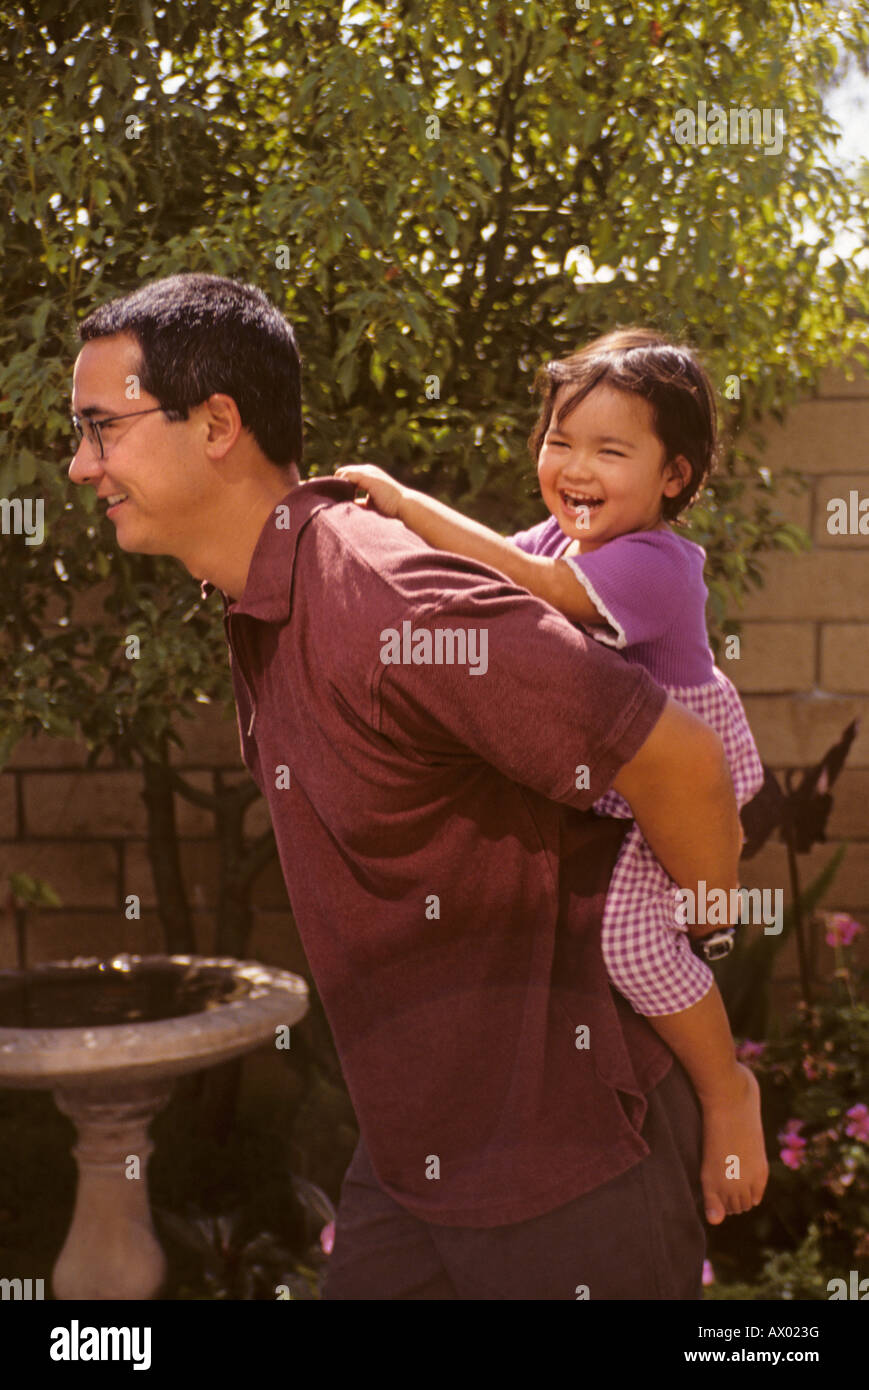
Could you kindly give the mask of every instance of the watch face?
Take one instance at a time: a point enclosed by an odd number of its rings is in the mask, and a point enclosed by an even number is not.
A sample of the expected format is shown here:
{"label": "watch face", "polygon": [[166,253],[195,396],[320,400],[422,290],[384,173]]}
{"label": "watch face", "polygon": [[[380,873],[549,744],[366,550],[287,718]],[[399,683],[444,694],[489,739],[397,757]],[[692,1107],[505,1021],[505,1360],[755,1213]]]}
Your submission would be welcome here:
{"label": "watch face", "polygon": [[729,954],[733,946],[733,937],[731,932],[726,935],[718,938],[714,936],[704,944],[704,949],[707,960],[714,960],[719,959]]}

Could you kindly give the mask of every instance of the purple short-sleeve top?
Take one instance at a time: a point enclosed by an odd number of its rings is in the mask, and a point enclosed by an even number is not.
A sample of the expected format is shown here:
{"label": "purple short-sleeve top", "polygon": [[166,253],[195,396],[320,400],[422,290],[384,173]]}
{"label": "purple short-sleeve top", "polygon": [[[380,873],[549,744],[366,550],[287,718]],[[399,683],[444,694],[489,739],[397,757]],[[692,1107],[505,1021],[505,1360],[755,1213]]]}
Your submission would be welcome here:
{"label": "purple short-sleeve top", "polygon": [[[703,576],[706,555],[701,547],[667,528],[630,533],[613,539],[590,553],[564,556],[608,626],[593,628],[595,639],[620,651],[629,662],[644,666],[656,681],[665,686],[703,685],[713,679],[714,661],[707,637],[705,608],[708,592]],[[509,538],[528,554],[558,558],[572,544],[553,516],[542,523]]]}

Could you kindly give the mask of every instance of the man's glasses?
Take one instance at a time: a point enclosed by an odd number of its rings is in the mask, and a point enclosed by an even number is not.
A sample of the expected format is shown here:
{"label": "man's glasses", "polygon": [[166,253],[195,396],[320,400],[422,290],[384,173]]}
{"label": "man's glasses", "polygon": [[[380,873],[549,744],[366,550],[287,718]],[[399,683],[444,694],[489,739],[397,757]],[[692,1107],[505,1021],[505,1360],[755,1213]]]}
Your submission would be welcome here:
{"label": "man's glasses", "polygon": [[118,421],[161,411],[165,408],[159,406],[145,410],[112,417],[104,417],[100,419],[72,416],[72,422],[78,442],[84,439],[99,451],[99,457],[102,461],[105,457],[105,448],[101,431],[103,427],[114,424]]}

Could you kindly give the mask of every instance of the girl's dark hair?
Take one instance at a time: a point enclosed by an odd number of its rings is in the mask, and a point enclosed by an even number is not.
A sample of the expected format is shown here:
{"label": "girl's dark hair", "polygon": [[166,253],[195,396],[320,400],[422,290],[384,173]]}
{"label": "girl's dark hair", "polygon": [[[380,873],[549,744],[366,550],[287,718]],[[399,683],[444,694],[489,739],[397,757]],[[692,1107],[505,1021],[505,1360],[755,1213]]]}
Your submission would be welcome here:
{"label": "girl's dark hair", "polygon": [[288,321],[257,287],[206,273],[182,273],[153,281],[94,310],[77,328],[82,342],[125,333],[137,339],[141,351],[140,384],[176,419],[188,419],[189,410],[215,393],[226,393],[235,400],[244,427],[250,430],[265,456],[278,467],[302,466],[301,364],[294,334]]}
{"label": "girl's dark hair", "polygon": [[636,326],[616,329],[598,338],[570,357],[545,363],[535,376],[534,389],[543,397],[540,413],[528,443],[536,463],[552,419],[554,402],[558,390],[566,383],[576,387],[558,413],[558,424],[600,383],[647,399],[653,410],[654,428],[666,451],[667,463],[682,454],[691,464],[691,479],[676,497],[662,500],[662,514],[671,521],[695,498],[709,474],[714,470],[718,445],[714,391],[708,375],[691,349],[674,343],[654,330]]}

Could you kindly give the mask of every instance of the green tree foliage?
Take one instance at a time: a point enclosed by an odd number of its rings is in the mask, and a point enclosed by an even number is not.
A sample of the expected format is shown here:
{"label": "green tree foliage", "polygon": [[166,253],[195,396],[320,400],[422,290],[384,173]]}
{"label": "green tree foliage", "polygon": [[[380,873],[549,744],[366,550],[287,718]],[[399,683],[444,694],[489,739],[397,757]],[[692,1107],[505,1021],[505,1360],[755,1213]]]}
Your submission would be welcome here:
{"label": "green tree foliage", "polygon": [[[3,363],[0,367],[0,496],[45,499],[46,541],[29,547],[22,536],[0,536],[4,622],[0,653],[0,763],[26,730],[78,735],[128,761],[162,756],[174,716],[229,697],[218,600],[202,605],[195,583],[175,562],[120,554],[89,490],[69,487],[68,399],[76,322],[97,303],[158,275],[199,268],[243,277],[262,286],[293,319],[304,355],[307,470],[330,473],[338,461],[366,458],[507,530],[530,524],[543,515],[525,445],[535,411],[528,389],[536,366],[618,323],[647,322],[682,335],[701,349],[722,396],[722,421],[732,434],[804,392],[822,366],[845,359],[864,335],[868,290],[854,259],[835,254],[838,229],[865,224],[866,195],[830,162],[833,128],[821,102],[841,55],[869,44],[867,4],[734,3],[725,9],[668,0],[603,0],[588,7],[562,0],[372,0],[328,7],[285,0],[263,7],[230,0],[114,0],[2,0],[0,111]],[[772,484],[755,456],[731,453],[705,503],[694,510],[693,535],[708,546],[714,619],[722,616],[726,596],[760,580],[762,554],[774,545],[798,546],[799,534],[776,519]],[[782,110],[786,134],[779,155],[750,144],[678,145],[672,130],[677,111],[701,102]],[[126,636],[141,637],[141,659],[126,659]],[[739,378],[739,400],[724,397],[726,377]]]}

